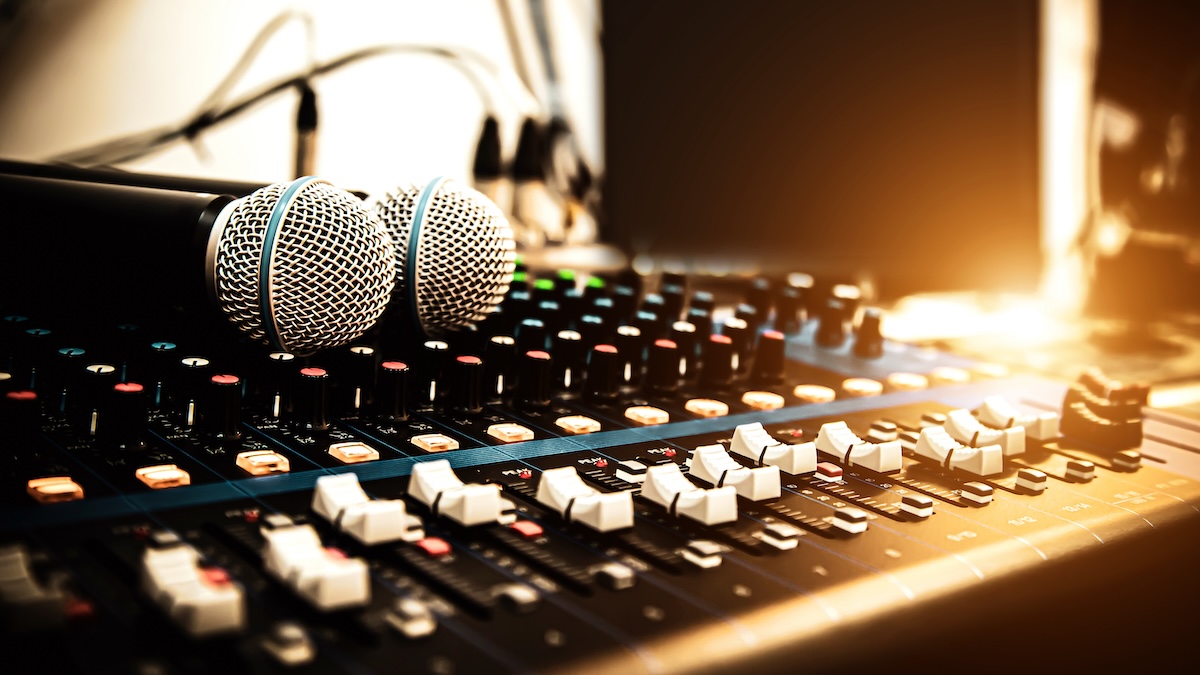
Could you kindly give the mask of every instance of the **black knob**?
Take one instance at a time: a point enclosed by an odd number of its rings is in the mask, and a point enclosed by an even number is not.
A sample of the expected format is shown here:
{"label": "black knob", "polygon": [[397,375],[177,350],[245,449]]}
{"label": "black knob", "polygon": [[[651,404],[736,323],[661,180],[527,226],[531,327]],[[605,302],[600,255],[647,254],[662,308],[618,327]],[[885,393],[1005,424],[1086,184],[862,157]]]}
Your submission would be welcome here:
{"label": "black knob", "polygon": [[687,313],[686,320],[694,326],[695,326],[697,335],[704,336],[714,333],[714,324],[710,310],[693,307]]}
{"label": "black knob", "polygon": [[831,298],[825,301],[818,314],[818,325],[815,340],[820,347],[833,348],[842,346],[846,339],[845,315],[846,310],[845,305],[839,300]]}
{"label": "black knob", "polygon": [[[772,285],[769,279],[762,277],[758,277],[752,280],[744,296],[746,305],[755,308],[759,321],[765,321],[769,315],[772,308]],[[755,323],[751,321],[752,326]]]}
{"label": "black knob", "polygon": [[800,314],[801,302],[799,293],[796,289],[789,287],[781,288],[775,299],[775,308],[774,327],[778,330],[788,334],[797,331],[800,326]]}
{"label": "black knob", "polygon": [[528,292],[530,288],[527,271],[514,271],[513,278],[510,284],[510,292]]}
{"label": "black knob", "polygon": [[145,373],[141,380],[147,384],[148,394],[148,402],[152,409],[170,409],[172,402],[172,378],[175,365],[179,360],[179,349],[176,343],[168,341],[155,341],[149,343],[144,349],[143,358]]}
{"label": "black knob", "polygon": [[623,380],[623,373],[624,363],[615,346],[606,344],[599,344],[592,348],[587,365],[586,380],[584,387],[584,395],[589,400],[604,403],[610,403],[618,397]]}
{"label": "black knob", "polygon": [[521,321],[517,329],[516,339],[518,352],[523,353],[530,351],[545,351],[547,344],[547,330],[543,321],[534,317]]}
{"label": "black knob", "polygon": [[586,352],[581,334],[572,330],[563,330],[556,334],[551,352],[553,356],[555,365],[553,378],[555,387],[561,391],[577,391],[582,383]]}
{"label": "black knob", "polygon": [[611,297],[597,297],[592,300],[591,307],[591,313],[600,317],[605,321],[605,323],[610,325],[618,321],[617,312],[614,301]]}
{"label": "black knob", "polygon": [[736,358],[734,362],[735,371],[741,373],[746,369],[748,358],[753,348],[753,334],[748,324],[745,320],[735,317],[730,317],[723,322],[721,334],[730,338]]}
{"label": "black knob", "polygon": [[600,297],[607,297],[607,285],[603,278],[595,276],[591,276],[588,280],[585,285],[583,290],[585,298],[592,301]]}
{"label": "black knob", "polygon": [[661,397],[674,395],[678,390],[680,375],[680,354],[675,342],[665,339],[658,339],[649,347],[649,351],[644,388],[648,395]]}
{"label": "black knob", "polygon": [[772,386],[781,384],[784,380],[786,342],[783,332],[773,330],[765,330],[760,335],[750,376],[751,382],[757,385]]}
{"label": "black knob", "polygon": [[330,377],[326,370],[318,367],[306,367],[299,370],[297,386],[293,407],[293,420],[297,425],[306,430],[323,431],[329,428],[328,408]]}
{"label": "black knob", "polygon": [[445,375],[449,366],[448,362],[450,355],[449,346],[447,342],[439,340],[430,340],[423,343],[422,349],[423,357],[418,365],[419,378],[417,384],[416,398],[422,406],[436,404],[444,400],[445,396]]}
{"label": "black knob", "polygon": [[479,413],[483,406],[483,395],[485,368],[481,358],[471,355],[460,355],[451,363],[452,373],[449,396],[453,408],[458,411],[473,414]]}
{"label": "black knob", "polygon": [[640,331],[643,341],[647,341],[659,338],[665,333],[658,314],[645,311],[636,312],[632,321],[632,325],[636,326]]}
{"label": "black knob", "polygon": [[116,366],[109,364],[90,364],[84,368],[82,386],[83,394],[77,398],[73,411],[69,412],[76,420],[77,424],[84,434],[92,435],[96,434],[96,427],[102,401],[107,398],[111,389],[118,382]]}
{"label": "black knob", "polygon": [[39,396],[46,406],[48,412],[55,414],[65,414],[72,398],[81,394],[80,389],[87,352],[80,347],[64,347],[57,350],[52,367],[45,378],[41,378]]}
{"label": "black knob", "polygon": [[594,314],[583,314],[576,323],[576,329],[580,334],[585,346],[592,346],[603,343],[609,340],[606,325],[602,317]]}
{"label": "black knob", "polygon": [[385,361],[380,364],[378,375],[376,404],[378,415],[384,421],[405,421],[408,417],[408,399],[409,387],[408,376],[409,368],[405,363],[397,361]]}
{"label": "black knob", "polygon": [[557,285],[554,279],[548,278],[539,278],[533,283],[532,298],[535,302],[539,302],[547,300],[555,300],[557,297]]}
{"label": "black knob", "polygon": [[696,310],[700,310],[706,313],[711,313],[715,305],[715,300],[713,294],[706,291],[697,291],[693,293],[690,304],[690,309]]}
{"label": "black knob", "polygon": [[883,354],[883,337],[881,331],[881,311],[877,308],[867,308],[864,312],[860,325],[856,333],[853,349],[853,353],[856,357],[868,359],[880,358]]}
{"label": "black knob", "polygon": [[119,375],[122,380],[136,380],[144,383],[146,374],[141,366],[142,351],[141,347],[146,341],[145,332],[140,325],[126,323],[114,326],[105,341],[111,343],[111,351],[117,358],[115,363],[118,367]]}
{"label": "black knob", "polygon": [[262,380],[263,384],[259,392],[265,414],[275,418],[285,417],[290,414],[292,402],[290,383],[295,370],[296,358],[294,354],[287,352],[271,352],[267,356]]}
{"label": "black knob", "polygon": [[766,310],[761,310],[758,306],[746,303],[741,303],[735,309],[735,317],[741,319],[746,322],[752,329],[766,318]]}
{"label": "black knob", "polygon": [[0,403],[0,443],[3,447],[0,451],[6,457],[24,454],[41,430],[41,403],[36,391],[25,389],[7,391]]}
{"label": "black knob", "polygon": [[148,407],[143,385],[133,382],[121,382],[114,385],[106,397],[101,403],[96,420],[96,440],[105,446],[122,451],[137,451],[145,449],[146,445],[144,438],[148,421]]}
{"label": "black knob", "polygon": [[532,313],[534,306],[531,293],[523,291],[516,291],[509,294],[502,304],[504,313],[509,316],[515,321],[528,316]]}
{"label": "black knob", "polygon": [[859,286],[852,284],[835,284],[830,291],[832,297],[842,302],[845,309],[844,316],[845,320],[850,320],[856,313],[862,301],[862,291]]}
{"label": "black knob", "polygon": [[538,303],[534,314],[534,318],[540,319],[549,332],[555,332],[565,327],[567,317],[561,310],[561,306],[557,300],[544,300]]}
{"label": "black knob", "polygon": [[40,381],[47,370],[55,350],[52,347],[53,334],[49,329],[35,327],[22,330],[16,335],[16,344],[13,350],[10,374],[14,382],[14,386],[41,391]]}
{"label": "black knob", "polygon": [[614,286],[611,297],[614,305],[615,317],[618,321],[630,318],[633,314],[637,304],[637,292],[633,287],[625,285]]}
{"label": "black knob", "polygon": [[241,414],[243,394],[243,382],[238,376],[230,374],[217,374],[209,378],[206,395],[200,410],[198,427],[202,434],[211,438],[222,440],[236,440],[241,438]]}
{"label": "black knob", "polygon": [[808,274],[796,272],[788,275],[787,280],[788,287],[796,291],[800,302],[800,308],[810,317],[816,314],[819,307],[814,294],[814,278]]}
{"label": "black knob", "polygon": [[574,288],[569,288],[562,292],[559,299],[559,303],[568,324],[575,322],[588,306],[588,302],[581,290]]}
{"label": "black knob", "polygon": [[486,345],[484,354],[485,372],[484,391],[487,398],[494,400],[501,398],[512,391],[515,385],[515,370],[517,355],[516,341],[508,335],[497,335],[490,338]]}
{"label": "black knob", "polygon": [[480,333],[485,336],[500,335],[511,335],[514,331],[516,322],[520,317],[513,314],[506,304],[502,304],[495,307],[479,325]]}
{"label": "black knob", "polygon": [[552,358],[546,351],[532,350],[524,353],[521,357],[515,396],[518,404],[525,407],[538,408],[547,407],[550,403],[552,368]]}
{"label": "black knob", "polygon": [[698,368],[697,345],[697,331],[695,325],[686,321],[677,321],[672,324],[669,335],[671,340],[677,345],[681,359],[681,376],[686,379],[693,376]]}
{"label": "black knob", "polygon": [[660,294],[663,300],[663,308],[662,315],[666,321],[673,322],[681,317],[684,307],[686,290],[682,284],[668,283],[664,282],[660,289]]}
{"label": "black knob", "polygon": [[654,315],[657,319],[666,320],[667,316],[665,299],[662,295],[655,293],[644,295],[639,310]]}
{"label": "black knob", "polygon": [[211,376],[211,364],[207,358],[196,356],[191,356],[180,359],[176,367],[175,402],[175,411],[187,426],[192,426],[196,421],[197,406],[205,390],[208,380]]}
{"label": "black knob", "polygon": [[644,359],[645,346],[641,331],[638,327],[630,325],[622,325],[617,328],[614,343],[622,360],[623,381],[630,385],[637,385],[641,380],[641,375]]}
{"label": "black knob", "polygon": [[700,383],[702,388],[713,391],[721,391],[727,389],[733,381],[736,356],[733,341],[728,335],[712,334],[703,345],[703,359]]}
{"label": "black knob", "polygon": [[556,288],[560,297],[565,295],[569,291],[577,289],[577,276],[573,270],[565,269],[561,269],[556,272],[555,281]]}
{"label": "black knob", "polygon": [[346,348],[342,362],[344,376],[340,378],[338,410],[348,414],[356,414],[371,407],[374,395],[376,371],[376,349],[367,345],[354,345]]}

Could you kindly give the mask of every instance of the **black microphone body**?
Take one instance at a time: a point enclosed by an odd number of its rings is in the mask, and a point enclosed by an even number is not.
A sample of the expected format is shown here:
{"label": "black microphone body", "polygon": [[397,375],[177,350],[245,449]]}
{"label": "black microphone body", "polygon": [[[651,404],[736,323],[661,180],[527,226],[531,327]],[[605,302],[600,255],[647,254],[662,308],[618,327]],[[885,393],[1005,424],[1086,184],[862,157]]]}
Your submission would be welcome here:
{"label": "black microphone body", "polygon": [[270,185],[241,197],[205,193],[68,180],[0,175],[0,234],[4,257],[0,269],[0,306],[34,316],[46,308],[107,323],[150,316],[183,329],[235,326],[244,336],[277,350],[306,354],[356,341],[382,317],[395,284],[396,257],[391,235],[378,216],[354,196],[312,176]]}
{"label": "black microphone body", "polygon": [[47,178],[97,183],[143,187],[192,192],[201,192],[239,197],[247,195],[268,184],[264,183],[192,177],[139,173],[112,168],[87,168],[63,164],[44,164],[0,159],[0,174],[6,175]]}
{"label": "black microphone body", "polygon": [[[90,168],[58,163],[46,164],[0,159],[0,175],[35,177],[95,183],[142,187],[191,192],[200,192],[238,197],[245,196],[270,184],[265,182],[227,180],[214,178],[143,173],[105,167]],[[360,199],[366,199],[368,195],[360,190],[348,191]]]}
{"label": "black microphone body", "polygon": [[5,308],[35,315],[40,307],[53,307],[91,315],[102,311],[141,310],[150,307],[212,308],[206,283],[206,253],[209,237],[222,210],[233,200],[232,196],[55,179],[0,175],[0,207],[4,257],[0,270],[0,284]]}

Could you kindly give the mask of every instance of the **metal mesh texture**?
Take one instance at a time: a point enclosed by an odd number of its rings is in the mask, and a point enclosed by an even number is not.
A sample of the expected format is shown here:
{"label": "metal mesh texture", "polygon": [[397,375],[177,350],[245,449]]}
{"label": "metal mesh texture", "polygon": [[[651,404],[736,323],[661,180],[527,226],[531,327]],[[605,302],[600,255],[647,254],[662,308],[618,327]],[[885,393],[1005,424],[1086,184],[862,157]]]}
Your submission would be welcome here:
{"label": "metal mesh texture", "polygon": [[427,215],[419,235],[415,279],[407,279],[409,240],[418,199],[423,186],[403,185],[389,192],[374,207],[392,236],[396,252],[396,304],[400,311],[409,311],[408,294],[415,289],[418,324],[427,334],[434,335],[472,325],[484,319],[503,299],[509,288],[515,267],[515,244],[510,226],[502,211],[482,193],[451,180],[444,180],[426,206]]}
{"label": "metal mesh texture", "polygon": [[[393,291],[395,255],[390,237],[375,213],[352,195],[323,182],[313,182],[302,187],[284,215],[277,234],[270,291],[281,350],[303,354],[351,343],[371,328],[382,315]],[[277,184],[262,188],[236,203],[217,245],[215,283],[218,306],[239,329],[258,341],[269,343],[269,318],[262,315],[259,292],[262,252],[270,215],[289,185]]]}

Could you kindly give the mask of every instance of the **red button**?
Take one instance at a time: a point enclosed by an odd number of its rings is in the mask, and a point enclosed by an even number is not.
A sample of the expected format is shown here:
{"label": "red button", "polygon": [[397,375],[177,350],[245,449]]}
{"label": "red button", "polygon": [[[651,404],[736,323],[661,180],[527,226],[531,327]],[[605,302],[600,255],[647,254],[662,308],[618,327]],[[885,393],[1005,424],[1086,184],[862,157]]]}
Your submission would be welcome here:
{"label": "red button", "polygon": [[451,546],[444,540],[436,537],[426,537],[415,544],[431,557],[438,557],[451,553]]}
{"label": "red button", "polygon": [[515,530],[523,536],[530,539],[538,537],[543,534],[543,528],[535,522],[526,520],[520,520],[511,524],[510,527]]}
{"label": "red button", "polygon": [[835,478],[843,476],[843,470],[838,466],[834,464],[826,462],[822,462],[817,465],[817,473]]}
{"label": "red button", "polygon": [[232,582],[227,572],[224,569],[213,567],[202,569],[203,580],[210,585],[217,586],[223,586]]}
{"label": "red button", "polygon": [[72,598],[65,603],[64,612],[67,619],[72,620],[82,620],[89,619],[94,616],[95,612],[94,606],[86,600],[78,598]]}

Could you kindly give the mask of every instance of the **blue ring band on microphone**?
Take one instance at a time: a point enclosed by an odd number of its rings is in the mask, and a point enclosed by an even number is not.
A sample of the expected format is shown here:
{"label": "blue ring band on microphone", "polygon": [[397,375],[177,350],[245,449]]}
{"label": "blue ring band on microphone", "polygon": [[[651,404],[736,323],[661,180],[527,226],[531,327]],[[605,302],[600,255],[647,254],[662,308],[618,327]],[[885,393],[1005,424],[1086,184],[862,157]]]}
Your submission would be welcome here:
{"label": "blue ring band on microphone", "polygon": [[287,346],[282,344],[275,322],[271,297],[271,265],[279,230],[296,194],[309,184],[320,179],[309,176],[297,179],[290,184],[273,207],[268,222],[264,237],[260,260],[259,275],[259,308],[266,337],[274,349],[287,352]]}
{"label": "blue ring band on microphone", "polygon": [[422,333],[426,333],[418,312],[417,287],[417,261],[419,246],[419,242],[428,205],[435,193],[447,178],[443,176],[438,176],[428,182],[419,195],[418,201],[414,211],[412,228],[409,234],[405,268],[405,285],[409,308],[416,327]]}

